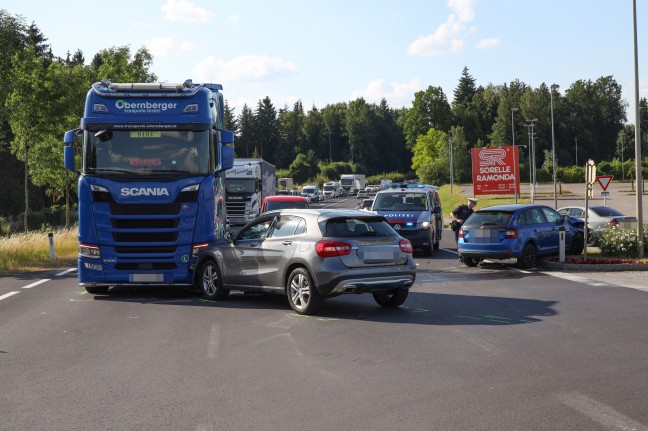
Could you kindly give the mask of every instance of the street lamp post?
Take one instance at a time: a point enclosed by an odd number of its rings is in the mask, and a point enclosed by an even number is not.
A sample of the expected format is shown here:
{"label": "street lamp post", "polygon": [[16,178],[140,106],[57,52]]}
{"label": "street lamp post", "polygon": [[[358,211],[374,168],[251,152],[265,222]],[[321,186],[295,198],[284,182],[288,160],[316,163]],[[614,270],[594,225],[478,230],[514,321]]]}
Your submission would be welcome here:
{"label": "street lamp post", "polygon": [[448,142],[449,146],[449,153],[450,185],[450,191],[452,195],[453,189],[453,179],[454,175],[453,168],[453,152],[452,137],[451,133],[448,133],[448,138],[449,138]]}
{"label": "street lamp post", "polygon": [[634,96],[635,108],[635,159],[636,181],[636,211],[638,223],[637,235],[638,257],[643,259],[644,255],[644,242],[643,205],[642,196],[643,192],[641,152],[641,139],[639,95],[639,81],[638,58],[636,5],[636,0],[633,0],[633,19],[634,41],[634,80],[635,92]]}
{"label": "street lamp post", "polygon": [[552,156],[553,178],[554,200],[554,208],[557,209],[557,194],[556,171],[556,164],[555,141],[554,129],[553,106],[553,92],[559,88],[558,84],[551,85],[550,100],[551,121],[552,141]]}
{"label": "street lamp post", "polygon": [[534,203],[534,199],[536,188],[536,172],[535,149],[535,141],[534,124],[537,120],[537,118],[532,119],[526,119],[527,123],[525,125],[529,130],[529,154],[530,176],[530,188],[531,202]]}
{"label": "street lamp post", "polygon": [[514,118],[514,112],[519,111],[519,108],[511,108],[511,115],[512,123],[511,122],[512,129],[512,134],[513,154],[514,162],[513,171],[514,187],[515,203],[518,204],[518,190],[517,183],[518,179],[517,170],[517,164],[518,160],[517,159],[515,139]]}

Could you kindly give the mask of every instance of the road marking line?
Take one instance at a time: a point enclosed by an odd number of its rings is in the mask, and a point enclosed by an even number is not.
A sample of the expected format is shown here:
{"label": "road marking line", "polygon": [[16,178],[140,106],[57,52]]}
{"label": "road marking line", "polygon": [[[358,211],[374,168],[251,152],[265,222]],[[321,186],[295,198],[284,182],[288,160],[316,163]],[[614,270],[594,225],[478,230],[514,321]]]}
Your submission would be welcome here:
{"label": "road marking line", "polygon": [[208,350],[208,358],[217,358],[218,356],[220,340],[220,326],[216,323],[212,323],[211,330],[209,339]]}
{"label": "road marking line", "polygon": [[52,279],[42,279],[29,285],[21,287],[24,289],[28,289],[47,282],[51,280]]}
{"label": "road marking line", "polygon": [[55,274],[55,276],[61,276],[65,275],[69,273],[77,270],[77,268],[71,268],[69,269],[59,273]]}
{"label": "road marking line", "polygon": [[588,417],[599,424],[608,429],[623,430],[648,431],[648,427],[620,413],[611,407],[601,403],[578,392],[571,392],[558,394],[558,399],[564,404]]}
{"label": "road marking line", "polygon": [[14,291],[10,292],[1,296],[0,295],[0,300],[2,300],[10,297],[14,295],[19,293],[19,291]]}
{"label": "road marking line", "polygon": [[543,274],[580,283],[592,286],[599,287],[608,286],[608,284],[591,280],[585,277],[579,276],[579,275],[562,272],[555,272],[540,272]]}
{"label": "road marking line", "polygon": [[439,250],[451,253],[455,255],[458,255],[458,252],[454,250],[450,249],[442,248]]}

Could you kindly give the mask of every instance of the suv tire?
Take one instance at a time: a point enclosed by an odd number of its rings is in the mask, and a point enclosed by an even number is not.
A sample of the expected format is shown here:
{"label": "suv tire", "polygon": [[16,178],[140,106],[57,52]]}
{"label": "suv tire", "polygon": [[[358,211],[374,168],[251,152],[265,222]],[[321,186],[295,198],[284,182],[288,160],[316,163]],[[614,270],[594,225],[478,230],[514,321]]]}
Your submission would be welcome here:
{"label": "suv tire", "polygon": [[208,259],[200,267],[199,277],[197,281],[202,292],[206,299],[211,300],[219,300],[226,299],[229,294],[229,289],[225,289],[222,284],[222,279],[218,266],[214,260]]}
{"label": "suv tire", "polygon": [[315,313],[323,304],[323,299],[317,290],[308,271],[304,268],[299,267],[293,270],[287,280],[286,285],[286,294],[290,305],[293,310],[299,314],[306,315]]}

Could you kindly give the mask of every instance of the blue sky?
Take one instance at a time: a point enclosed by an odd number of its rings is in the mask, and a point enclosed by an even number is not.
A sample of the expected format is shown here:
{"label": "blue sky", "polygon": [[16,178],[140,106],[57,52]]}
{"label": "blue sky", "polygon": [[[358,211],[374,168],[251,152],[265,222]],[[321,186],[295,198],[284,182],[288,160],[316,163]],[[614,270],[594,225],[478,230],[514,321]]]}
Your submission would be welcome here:
{"label": "blue sky", "polygon": [[[502,84],[518,79],[533,87],[556,82],[564,92],[576,79],[593,80],[611,74],[623,88],[624,98],[629,103],[628,120],[634,122],[634,82],[632,0],[544,0],[540,2],[501,0],[413,0],[395,1],[373,0],[148,0],[74,1],[10,0],[0,7],[37,25],[48,39],[56,56],[82,49],[88,63],[100,49],[126,45],[134,52],[144,45],[155,55],[152,70],[162,81],[179,82],[191,77],[195,82],[215,82],[223,85],[225,96],[238,116],[244,103],[254,109],[261,98],[269,96],[276,108],[290,107],[299,99],[307,111],[314,105],[321,110],[328,103],[346,102],[361,97],[376,103],[385,98],[391,107],[410,106],[415,93],[431,85],[442,87],[450,102],[464,66],[468,68],[477,85]],[[648,6],[640,0],[637,4],[639,53],[640,95],[648,98],[648,23]]]}

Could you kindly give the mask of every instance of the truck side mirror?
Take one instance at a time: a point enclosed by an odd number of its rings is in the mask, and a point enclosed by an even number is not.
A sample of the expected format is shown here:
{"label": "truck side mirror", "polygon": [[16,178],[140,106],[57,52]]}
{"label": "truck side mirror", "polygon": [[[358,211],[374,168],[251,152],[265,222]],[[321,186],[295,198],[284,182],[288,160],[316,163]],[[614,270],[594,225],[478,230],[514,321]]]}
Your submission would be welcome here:
{"label": "truck side mirror", "polygon": [[222,157],[220,163],[220,169],[224,171],[232,168],[234,164],[234,147],[227,145],[223,145],[221,153]]}
{"label": "truck side mirror", "polygon": [[73,171],[75,171],[75,160],[74,147],[70,145],[66,145],[64,148],[64,165],[65,169]]}

